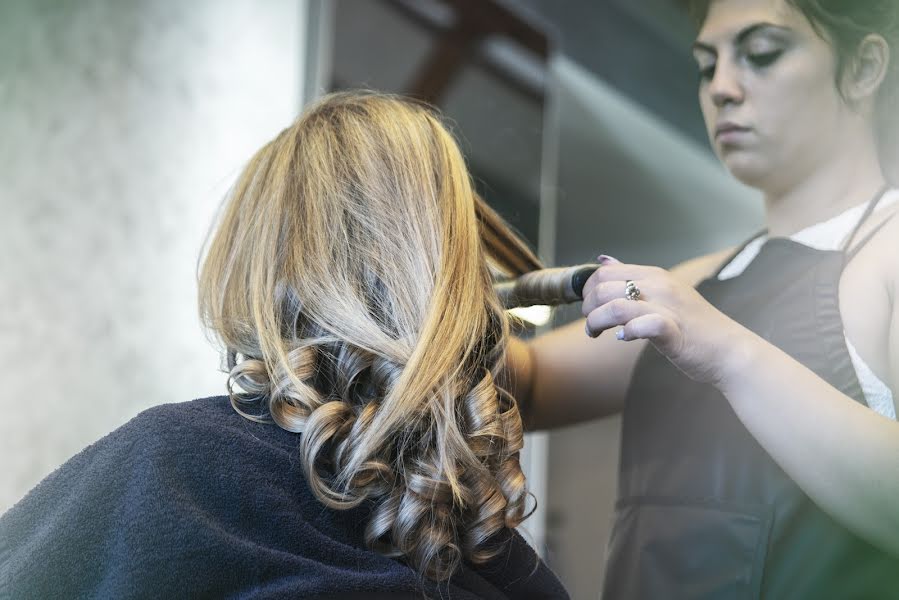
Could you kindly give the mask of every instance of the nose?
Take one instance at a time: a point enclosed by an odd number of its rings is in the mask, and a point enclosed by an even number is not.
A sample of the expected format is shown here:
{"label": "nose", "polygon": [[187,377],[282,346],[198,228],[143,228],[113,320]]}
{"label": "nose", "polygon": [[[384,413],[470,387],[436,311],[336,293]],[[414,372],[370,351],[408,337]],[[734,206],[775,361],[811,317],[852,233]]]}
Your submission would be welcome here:
{"label": "nose", "polygon": [[729,61],[719,60],[716,66],[713,78],[709,83],[707,90],[714,104],[719,108],[727,104],[738,104],[743,101],[744,91],[740,80],[738,68]]}

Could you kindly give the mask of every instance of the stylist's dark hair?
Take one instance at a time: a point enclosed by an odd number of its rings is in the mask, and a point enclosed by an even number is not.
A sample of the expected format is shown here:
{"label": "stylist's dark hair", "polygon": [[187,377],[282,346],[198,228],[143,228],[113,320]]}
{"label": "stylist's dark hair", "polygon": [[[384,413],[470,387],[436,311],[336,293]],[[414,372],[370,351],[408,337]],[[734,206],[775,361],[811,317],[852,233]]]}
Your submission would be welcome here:
{"label": "stylist's dark hair", "polygon": [[[899,154],[899,124],[891,113],[899,96],[899,2],[895,0],[786,0],[787,4],[801,12],[820,36],[832,45],[836,59],[835,82],[838,91],[843,94],[841,83],[847,66],[851,64],[863,39],[870,34],[881,35],[890,47],[890,61],[887,74],[881,86],[877,101],[877,124],[880,131],[882,159],[892,165]],[[707,16],[710,5],[716,0],[684,0],[697,29],[701,27]]]}

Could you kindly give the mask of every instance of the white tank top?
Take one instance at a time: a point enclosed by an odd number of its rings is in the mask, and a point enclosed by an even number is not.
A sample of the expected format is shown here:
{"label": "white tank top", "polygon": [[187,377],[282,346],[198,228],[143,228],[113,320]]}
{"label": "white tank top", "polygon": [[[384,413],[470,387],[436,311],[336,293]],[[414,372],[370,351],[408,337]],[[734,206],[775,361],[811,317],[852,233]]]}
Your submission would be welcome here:
{"label": "white tank top", "polygon": [[[868,202],[854,207],[827,221],[810,226],[790,236],[791,240],[819,250],[838,250],[842,248],[848,237],[862,218]],[[884,416],[896,420],[896,410],[891,389],[875,374],[860,356],[846,335],[844,330],[844,335],[851,360],[866,400],[869,407]],[[768,236],[762,235],[751,242],[722,269],[718,276],[718,280],[726,280],[740,275],[756,257]],[[881,199],[874,210],[877,212],[899,201],[899,189],[890,189]]]}

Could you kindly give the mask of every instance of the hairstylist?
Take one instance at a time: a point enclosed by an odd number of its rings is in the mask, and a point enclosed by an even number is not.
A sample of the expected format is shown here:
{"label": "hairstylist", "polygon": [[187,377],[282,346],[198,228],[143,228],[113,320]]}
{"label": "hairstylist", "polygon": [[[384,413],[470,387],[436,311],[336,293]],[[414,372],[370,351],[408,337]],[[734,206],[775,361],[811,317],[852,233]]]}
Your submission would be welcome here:
{"label": "hairstylist", "polygon": [[899,596],[899,432],[895,401],[899,380],[899,191],[890,187],[889,123],[897,87],[899,2],[871,0],[716,0],[691,3],[700,28],[693,50],[700,71],[699,98],[713,148],[734,177],[764,193],[767,230],[739,248],[698,258],[669,271],[600,258],[601,267],[586,284],[583,321],[512,348],[511,367],[530,427],[550,427],[624,410],[618,499],[609,550],[604,598],[882,598]]}

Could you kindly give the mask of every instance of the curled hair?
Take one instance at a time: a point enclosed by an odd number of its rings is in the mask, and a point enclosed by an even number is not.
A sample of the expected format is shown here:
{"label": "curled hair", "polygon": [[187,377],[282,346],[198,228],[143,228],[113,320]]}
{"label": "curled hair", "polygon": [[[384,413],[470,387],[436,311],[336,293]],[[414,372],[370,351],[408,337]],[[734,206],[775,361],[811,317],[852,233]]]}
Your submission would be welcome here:
{"label": "curled hair", "polygon": [[[895,114],[896,103],[899,99],[899,3],[895,0],[785,0],[789,5],[803,14],[817,34],[832,46],[836,63],[835,74],[835,87],[845,100],[843,81],[846,70],[857,56],[861,42],[870,34],[881,36],[889,44],[890,56],[887,73],[878,93],[875,114],[882,165],[886,175],[895,183],[899,183],[899,123]],[[707,16],[710,5],[716,0],[685,0],[687,7],[696,26],[701,27]]]}
{"label": "curled hair", "polygon": [[431,111],[409,101],[371,93],[342,93],[326,96],[257,153],[241,175],[210,238],[199,278],[202,321],[225,345],[230,370],[229,393],[234,409],[251,420],[270,421],[300,435],[302,462],[308,486],[323,504],[338,511],[369,502],[372,508],[364,537],[371,549],[402,558],[431,580],[446,580],[463,560],[481,564],[500,553],[494,535],[527,518],[527,487],[518,459],[524,435],[518,407],[500,381],[509,326],[492,286],[490,266],[511,272],[540,267],[536,257],[475,194],[463,160],[451,135]]}

